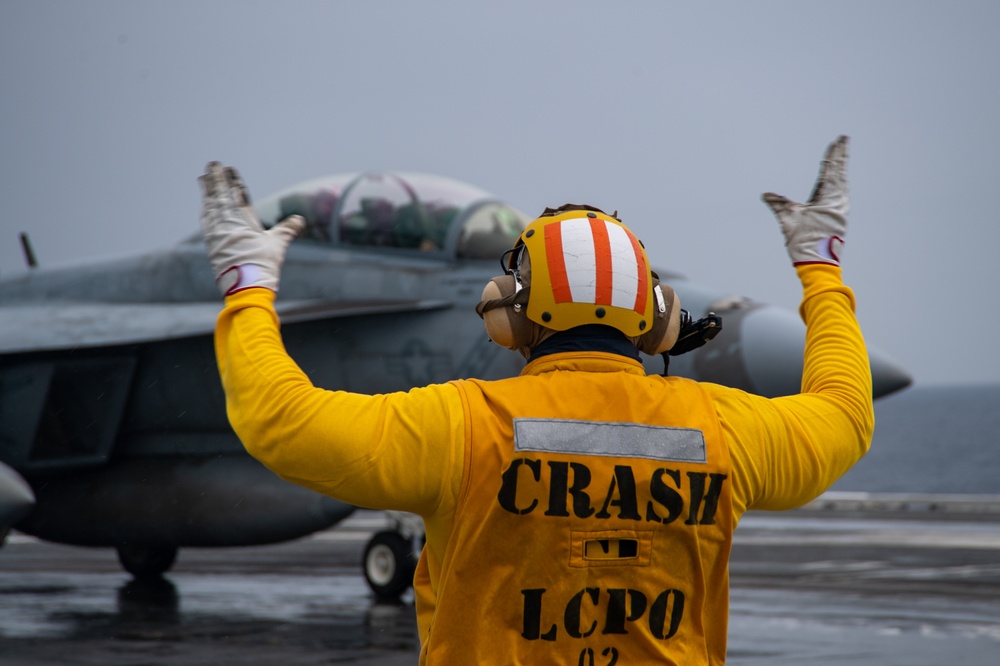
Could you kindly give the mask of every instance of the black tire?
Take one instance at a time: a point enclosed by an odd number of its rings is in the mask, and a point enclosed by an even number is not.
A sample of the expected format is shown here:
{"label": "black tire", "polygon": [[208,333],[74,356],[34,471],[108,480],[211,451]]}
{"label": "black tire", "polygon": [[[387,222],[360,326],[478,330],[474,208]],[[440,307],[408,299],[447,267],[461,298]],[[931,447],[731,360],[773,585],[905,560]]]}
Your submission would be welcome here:
{"label": "black tire", "polygon": [[129,544],[116,547],[119,560],[124,569],[138,579],[157,578],[170,569],[176,558],[178,550],[175,546],[157,547]]}
{"label": "black tire", "polygon": [[399,533],[392,531],[383,531],[375,534],[366,545],[362,562],[362,566],[365,578],[369,586],[376,596],[384,600],[396,600],[411,586],[416,565],[411,543]]}

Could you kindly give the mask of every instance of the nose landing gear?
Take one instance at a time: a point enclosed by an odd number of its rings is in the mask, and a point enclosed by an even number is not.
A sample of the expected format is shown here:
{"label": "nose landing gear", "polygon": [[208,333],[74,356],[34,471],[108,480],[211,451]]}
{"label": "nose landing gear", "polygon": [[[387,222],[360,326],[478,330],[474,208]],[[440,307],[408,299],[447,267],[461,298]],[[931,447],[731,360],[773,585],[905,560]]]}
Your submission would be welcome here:
{"label": "nose landing gear", "polygon": [[362,561],[364,576],[370,588],[380,600],[395,601],[412,585],[413,577],[424,541],[424,532],[422,519],[415,515],[401,512],[387,512],[392,524],[392,529],[381,531],[373,535],[366,546]]}

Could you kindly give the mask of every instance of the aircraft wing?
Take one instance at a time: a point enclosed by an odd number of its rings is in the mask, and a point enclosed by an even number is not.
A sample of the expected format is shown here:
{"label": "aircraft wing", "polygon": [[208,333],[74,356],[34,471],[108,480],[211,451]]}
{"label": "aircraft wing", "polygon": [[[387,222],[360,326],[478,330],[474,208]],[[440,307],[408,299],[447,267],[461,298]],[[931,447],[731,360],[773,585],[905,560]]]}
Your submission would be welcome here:
{"label": "aircraft wing", "polygon": [[[0,306],[0,355],[144,343],[211,334],[222,306],[220,302],[154,303],[122,303],[49,302]],[[283,324],[365,315],[444,309],[452,306],[450,302],[430,300],[365,301],[291,300],[276,302],[276,308]]]}

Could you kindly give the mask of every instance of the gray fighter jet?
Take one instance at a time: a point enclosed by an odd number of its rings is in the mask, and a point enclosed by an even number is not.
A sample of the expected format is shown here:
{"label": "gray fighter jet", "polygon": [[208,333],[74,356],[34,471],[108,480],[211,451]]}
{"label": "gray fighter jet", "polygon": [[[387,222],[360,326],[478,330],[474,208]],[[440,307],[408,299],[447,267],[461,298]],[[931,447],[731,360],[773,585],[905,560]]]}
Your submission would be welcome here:
{"label": "gray fighter jet", "polygon": [[[137,576],[158,575],[170,568],[179,548],[263,544],[296,538],[337,523],[354,508],[280,480],[248,456],[228,425],[211,337],[221,304],[199,232],[171,249],[117,261],[50,270],[35,268],[0,281],[0,535],[11,527],[53,542],[115,548],[125,569]],[[530,218],[478,188],[446,178],[420,174],[368,173],[327,177],[299,185],[261,202],[256,208],[265,226],[296,212],[307,218],[307,233],[288,248],[278,305],[286,348],[318,386],[381,394],[461,377],[500,378],[518,373],[524,360],[490,343],[473,309],[487,280],[499,272],[498,259],[513,243]],[[669,372],[773,396],[799,391],[805,327],[793,313],[699,285],[667,271],[658,271],[695,319],[714,311],[725,323],[713,342],[672,360]],[[911,383],[908,374],[878,350],[871,350],[875,395],[888,394]],[[664,372],[663,360],[649,359],[649,372]]]}

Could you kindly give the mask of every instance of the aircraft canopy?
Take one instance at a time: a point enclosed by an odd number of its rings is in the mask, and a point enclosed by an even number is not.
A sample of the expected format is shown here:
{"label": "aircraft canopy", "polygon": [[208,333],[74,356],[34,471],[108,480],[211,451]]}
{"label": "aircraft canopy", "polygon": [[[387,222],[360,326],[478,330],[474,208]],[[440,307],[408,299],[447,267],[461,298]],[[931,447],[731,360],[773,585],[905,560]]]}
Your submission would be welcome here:
{"label": "aircraft canopy", "polygon": [[305,182],[277,194],[255,205],[262,222],[267,228],[293,213],[301,215],[307,220],[307,240],[332,245],[403,249],[462,258],[495,260],[512,245],[531,219],[477,187],[451,179],[427,174],[370,172],[361,174],[336,175]]}

